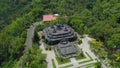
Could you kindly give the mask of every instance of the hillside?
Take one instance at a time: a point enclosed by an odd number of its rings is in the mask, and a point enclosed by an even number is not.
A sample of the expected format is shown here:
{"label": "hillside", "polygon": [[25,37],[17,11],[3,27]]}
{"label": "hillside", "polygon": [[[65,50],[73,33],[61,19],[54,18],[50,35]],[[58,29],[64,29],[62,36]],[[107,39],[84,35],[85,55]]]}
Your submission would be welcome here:
{"label": "hillside", "polygon": [[[88,34],[99,41],[103,42],[105,48],[108,53],[109,53],[108,58],[112,60],[115,63],[110,63],[113,64],[115,66],[120,66],[120,42],[120,1],[118,0],[6,0],[1,0],[0,3],[0,67],[4,67],[6,64],[9,68],[10,65],[12,68],[12,63],[14,67],[14,62],[11,61],[19,61],[19,58],[23,55],[23,51],[25,46],[24,44],[26,40],[27,31],[26,30],[31,24],[42,19],[42,15],[45,14],[52,14],[57,13],[63,16],[65,15],[69,17],[68,19],[60,19],[61,21],[66,23],[75,29],[78,33],[82,35],[84,34]],[[117,56],[113,55],[116,54]]]}

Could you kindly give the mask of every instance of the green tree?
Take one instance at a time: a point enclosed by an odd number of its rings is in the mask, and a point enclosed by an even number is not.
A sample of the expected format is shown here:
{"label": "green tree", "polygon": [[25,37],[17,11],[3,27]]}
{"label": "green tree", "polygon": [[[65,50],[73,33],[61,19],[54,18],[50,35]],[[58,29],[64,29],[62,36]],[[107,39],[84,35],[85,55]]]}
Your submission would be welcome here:
{"label": "green tree", "polygon": [[119,49],[120,49],[120,34],[114,34],[108,39],[107,43],[107,47],[111,49],[116,49],[114,50]]}
{"label": "green tree", "polygon": [[34,33],[33,42],[38,43],[40,39],[39,38],[38,33],[35,31]]}
{"label": "green tree", "polygon": [[[97,22],[94,26],[90,28],[90,34],[96,38],[97,39],[99,39],[103,41],[104,42],[113,34],[114,30],[109,24],[105,23],[104,24],[101,20],[101,22]],[[104,26],[104,27],[103,28],[103,26]]]}
{"label": "green tree", "polygon": [[22,62],[20,64],[21,66],[27,68],[25,67],[29,68],[28,67],[32,68],[36,67],[37,68],[41,67],[42,68],[46,68],[47,66],[46,60],[44,59],[46,59],[46,55],[41,53],[41,50],[39,48],[39,46],[37,49],[35,48],[30,49],[26,52],[25,53],[22,57],[20,61]]}

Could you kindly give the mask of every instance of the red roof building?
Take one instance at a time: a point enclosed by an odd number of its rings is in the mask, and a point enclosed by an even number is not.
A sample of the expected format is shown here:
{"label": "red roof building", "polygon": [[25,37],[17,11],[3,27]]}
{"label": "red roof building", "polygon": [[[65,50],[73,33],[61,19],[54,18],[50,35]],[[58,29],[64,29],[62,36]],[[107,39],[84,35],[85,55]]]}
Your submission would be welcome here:
{"label": "red roof building", "polygon": [[48,22],[56,19],[58,17],[54,15],[43,15],[43,22]]}

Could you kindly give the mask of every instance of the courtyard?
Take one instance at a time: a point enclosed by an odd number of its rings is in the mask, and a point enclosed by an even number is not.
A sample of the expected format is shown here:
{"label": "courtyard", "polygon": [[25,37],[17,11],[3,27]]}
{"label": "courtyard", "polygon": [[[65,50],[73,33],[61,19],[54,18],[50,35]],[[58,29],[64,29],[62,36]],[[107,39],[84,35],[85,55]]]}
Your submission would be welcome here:
{"label": "courtyard", "polygon": [[76,45],[80,48],[78,49],[82,49],[82,52],[83,56],[80,55],[76,57],[72,57],[64,60],[62,61],[58,58],[56,54],[54,49],[48,50],[45,49],[44,44],[44,43],[41,44],[40,49],[42,49],[42,53],[47,54],[47,58],[46,59],[48,67],[49,68],[77,68],[75,67],[80,68],[78,67],[83,68],[87,68],[87,67],[91,68],[89,67],[94,68],[96,62],[97,63],[99,60],[90,49],[89,45],[90,47],[89,41],[93,40],[92,39],[86,36],[83,38],[79,38],[82,40],[82,44],[80,44]]}
{"label": "courtyard", "polygon": [[[43,30],[44,31],[40,31],[38,32],[39,36],[43,39],[38,43],[42,44],[40,45],[40,49],[42,50],[42,53],[47,55],[46,62],[47,60],[47,68],[80,68],[78,67],[83,68],[93,68],[97,65],[95,64],[100,62],[100,61],[96,56],[91,50],[90,47],[90,43],[93,39],[89,37],[86,35],[83,36],[85,37],[82,37],[78,34],[70,27],[66,25],[60,24],[56,24],[58,25],[48,27]],[[104,67],[104,64],[101,65]],[[71,30],[72,32],[70,35]]]}

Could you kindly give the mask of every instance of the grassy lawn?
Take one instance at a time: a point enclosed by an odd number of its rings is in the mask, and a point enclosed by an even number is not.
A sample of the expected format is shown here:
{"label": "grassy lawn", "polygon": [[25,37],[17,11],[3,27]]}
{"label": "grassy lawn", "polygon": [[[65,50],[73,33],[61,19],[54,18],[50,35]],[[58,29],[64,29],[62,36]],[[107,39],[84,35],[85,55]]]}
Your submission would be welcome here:
{"label": "grassy lawn", "polygon": [[88,56],[88,57],[91,59],[86,61],[80,62],[79,63],[79,64],[89,62],[93,60],[90,55],[86,52],[85,52]]}
{"label": "grassy lawn", "polygon": [[86,65],[79,67],[80,68],[82,67],[87,68],[95,68],[95,64],[90,64]]}
{"label": "grassy lawn", "polygon": [[83,56],[79,55],[80,56],[76,56],[75,59],[78,60],[84,59],[85,58],[84,54]]}
{"label": "grassy lawn", "polygon": [[57,68],[56,67],[54,60],[52,58],[52,62],[53,68]]}
{"label": "grassy lawn", "polygon": [[89,60],[81,62],[78,63],[80,64],[92,61],[92,59]]}
{"label": "grassy lawn", "polygon": [[86,52],[85,52],[90,59],[92,59],[92,57]]}
{"label": "grassy lawn", "polygon": [[74,66],[71,64],[63,67],[60,68],[66,68]]}
{"label": "grassy lawn", "polygon": [[58,64],[63,64],[71,62],[70,59],[65,59],[61,60],[60,58],[56,57],[56,59],[58,62]]}

